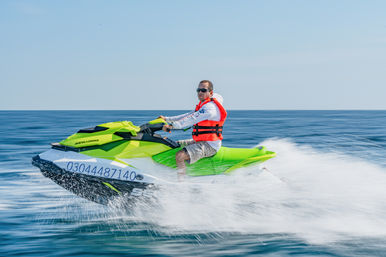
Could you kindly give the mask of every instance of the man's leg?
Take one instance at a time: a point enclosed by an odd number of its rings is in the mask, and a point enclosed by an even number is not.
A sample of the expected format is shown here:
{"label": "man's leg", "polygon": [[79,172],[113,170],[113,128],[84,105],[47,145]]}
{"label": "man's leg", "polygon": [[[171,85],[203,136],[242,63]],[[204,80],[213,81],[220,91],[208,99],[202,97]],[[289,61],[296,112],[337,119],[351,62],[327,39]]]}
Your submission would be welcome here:
{"label": "man's leg", "polygon": [[190,157],[184,147],[183,149],[182,149],[176,153],[176,162],[178,170],[178,174],[182,174],[180,175],[186,174],[186,168],[185,161],[189,161],[190,159]]}
{"label": "man's leg", "polygon": [[178,174],[183,176],[186,172],[186,168],[185,161],[189,161],[190,164],[192,164],[203,158],[208,157],[215,155],[217,151],[213,148],[206,142],[204,141],[196,142],[192,141],[195,143],[189,144],[186,146],[181,150],[176,153],[176,162],[178,169]]}

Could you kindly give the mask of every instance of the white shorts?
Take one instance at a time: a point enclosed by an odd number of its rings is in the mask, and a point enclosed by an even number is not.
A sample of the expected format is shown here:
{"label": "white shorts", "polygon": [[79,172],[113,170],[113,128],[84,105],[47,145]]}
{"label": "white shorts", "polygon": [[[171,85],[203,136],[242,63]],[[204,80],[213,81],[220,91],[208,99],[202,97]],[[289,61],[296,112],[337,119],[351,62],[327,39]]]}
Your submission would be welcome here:
{"label": "white shorts", "polygon": [[185,149],[188,154],[190,158],[190,159],[189,163],[192,164],[203,158],[208,157],[210,157],[216,154],[217,152],[214,148],[209,145],[208,142],[204,141],[195,142],[192,138],[187,140],[181,140],[177,142]]}

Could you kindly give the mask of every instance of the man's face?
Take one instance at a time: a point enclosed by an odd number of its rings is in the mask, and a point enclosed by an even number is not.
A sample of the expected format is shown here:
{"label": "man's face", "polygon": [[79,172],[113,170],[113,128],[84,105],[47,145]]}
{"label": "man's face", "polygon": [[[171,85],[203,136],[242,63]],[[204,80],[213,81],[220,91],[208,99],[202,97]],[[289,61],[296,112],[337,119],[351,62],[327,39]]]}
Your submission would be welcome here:
{"label": "man's face", "polygon": [[200,91],[197,93],[198,97],[198,98],[200,101],[204,101],[208,98],[212,97],[213,93],[213,91],[211,92],[210,93],[208,87],[209,87],[208,83],[201,83],[200,85],[199,83],[198,89],[205,89],[208,91],[204,92]]}

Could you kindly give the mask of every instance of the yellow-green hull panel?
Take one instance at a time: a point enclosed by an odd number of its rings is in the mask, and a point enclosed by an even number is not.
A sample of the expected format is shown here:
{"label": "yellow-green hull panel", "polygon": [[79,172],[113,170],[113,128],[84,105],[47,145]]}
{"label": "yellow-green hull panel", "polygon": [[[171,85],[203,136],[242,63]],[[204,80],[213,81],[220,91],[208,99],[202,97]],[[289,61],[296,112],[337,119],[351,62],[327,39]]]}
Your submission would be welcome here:
{"label": "yellow-green hull panel", "polygon": [[[215,175],[224,173],[228,173],[238,168],[245,167],[250,165],[260,163],[276,156],[275,152],[266,151],[265,147],[257,148],[235,148],[221,147],[217,154],[212,157],[204,158],[193,164],[187,164],[186,173],[192,176]],[[169,151],[160,153],[152,157],[154,161],[172,168],[176,168],[175,155],[182,148],[177,148]]]}
{"label": "yellow-green hull panel", "polygon": [[139,158],[150,157],[159,153],[172,149],[168,146],[160,143],[149,142],[145,141],[129,140],[122,140],[118,142],[114,142],[101,146],[97,148],[83,151],[80,153],[90,156],[99,158],[112,159],[112,160],[117,159],[122,159]]}

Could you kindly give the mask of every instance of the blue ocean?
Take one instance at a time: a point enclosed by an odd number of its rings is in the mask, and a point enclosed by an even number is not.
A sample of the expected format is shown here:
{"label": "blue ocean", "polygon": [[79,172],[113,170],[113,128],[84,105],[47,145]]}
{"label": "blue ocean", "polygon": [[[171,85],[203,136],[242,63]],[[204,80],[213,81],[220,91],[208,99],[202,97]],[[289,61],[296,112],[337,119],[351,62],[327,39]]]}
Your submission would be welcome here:
{"label": "blue ocean", "polygon": [[[261,167],[250,167],[235,171],[232,175],[233,183],[226,186],[208,185],[198,188],[171,188],[157,194],[157,199],[151,204],[140,202],[130,210],[96,204],[74,195],[42,175],[38,169],[30,164],[32,157],[50,148],[50,143],[60,141],[80,129],[111,121],[128,120],[140,125],[160,115],[173,116],[184,111],[0,111],[0,256],[386,256],[386,111],[229,111],[224,133],[223,145],[231,147],[252,147],[262,145],[277,153],[276,157],[262,164],[266,171],[261,172]],[[190,138],[190,133],[180,131],[162,134],[175,139]]]}

